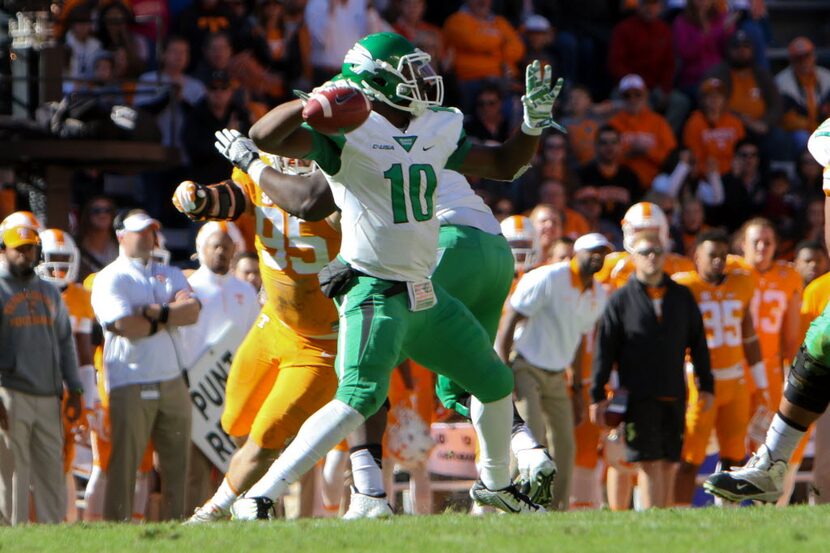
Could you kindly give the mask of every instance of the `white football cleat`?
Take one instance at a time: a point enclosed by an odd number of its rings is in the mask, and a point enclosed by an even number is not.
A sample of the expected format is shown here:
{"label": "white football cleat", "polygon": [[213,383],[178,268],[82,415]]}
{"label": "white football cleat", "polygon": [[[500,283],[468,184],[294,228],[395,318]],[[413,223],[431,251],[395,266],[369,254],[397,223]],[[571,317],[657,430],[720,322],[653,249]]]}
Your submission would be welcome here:
{"label": "white football cleat", "polygon": [[470,497],[476,502],[482,505],[493,507],[506,513],[543,513],[547,511],[541,506],[530,501],[528,497],[519,491],[514,483],[505,488],[498,490],[490,490],[478,479],[470,490]]}
{"label": "white football cleat", "polygon": [[707,478],[703,485],[706,492],[730,501],[737,502],[745,500],[755,500],[767,502],[774,502],[782,495],[784,480],[788,466],[784,460],[772,460],[766,446],[762,445],[745,466],[722,472],[714,473]]}
{"label": "white football cleat", "polygon": [[188,520],[183,523],[185,525],[194,525],[220,521],[227,520],[229,519],[231,515],[230,511],[222,509],[209,501],[209,502],[195,509],[193,514]]}
{"label": "white football cleat", "polygon": [[535,448],[519,450],[516,454],[519,475],[516,483],[522,493],[526,495],[533,503],[546,506],[552,502],[552,483],[558,468],[546,449],[540,446]]}
{"label": "white football cleat", "polygon": [[348,511],[342,516],[343,520],[353,520],[366,518],[370,519],[392,517],[394,514],[388,502],[386,495],[378,497],[362,494],[352,488],[350,503]]}
{"label": "white football cleat", "polygon": [[265,497],[241,497],[234,502],[230,510],[232,520],[270,520],[276,518],[276,512],[273,501],[269,498]]}

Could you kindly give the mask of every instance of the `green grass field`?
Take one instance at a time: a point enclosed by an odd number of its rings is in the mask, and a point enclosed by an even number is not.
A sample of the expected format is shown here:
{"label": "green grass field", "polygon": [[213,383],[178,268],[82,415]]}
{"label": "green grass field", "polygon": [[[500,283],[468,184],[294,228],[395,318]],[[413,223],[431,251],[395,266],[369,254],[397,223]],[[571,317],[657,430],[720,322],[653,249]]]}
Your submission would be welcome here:
{"label": "green grass field", "polygon": [[120,525],[94,524],[0,528],[0,552],[118,552],[123,551],[225,553],[272,551],[282,553],[322,552],[327,553],[364,552],[401,553],[444,552],[536,552],[573,553],[616,552],[707,553],[830,552],[830,511],[829,507],[815,507],[718,509],[670,510],[641,513],[581,512],[532,516],[498,516],[473,517],[456,514],[426,517],[403,516],[384,521],[364,521],[312,520],[266,523],[226,523],[197,527],[185,527],[175,524]]}

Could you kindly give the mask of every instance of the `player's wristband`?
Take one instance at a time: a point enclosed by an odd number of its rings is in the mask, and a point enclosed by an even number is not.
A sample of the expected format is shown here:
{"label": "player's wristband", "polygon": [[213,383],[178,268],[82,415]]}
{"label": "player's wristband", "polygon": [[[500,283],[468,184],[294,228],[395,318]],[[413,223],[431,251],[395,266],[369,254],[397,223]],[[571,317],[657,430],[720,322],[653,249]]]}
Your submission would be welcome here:
{"label": "player's wristband", "polygon": [[158,319],[158,322],[163,324],[167,322],[169,317],[170,309],[169,304],[165,303],[161,305],[160,312]]}
{"label": "player's wristband", "polygon": [[751,372],[757,389],[764,390],[768,388],[768,383],[765,365],[763,361],[760,361],[751,366]]}
{"label": "player's wristband", "polygon": [[261,160],[257,159],[252,162],[248,168],[247,172],[248,176],[252,179],[255,184],[260,185],[260,181],[263,171],[269,166]]}
{"label": "player's wristband", "polygon": [[544,129],[531,127],[524,122],[522,122],[521,131],[525,134],[532,136],[540,136]]}

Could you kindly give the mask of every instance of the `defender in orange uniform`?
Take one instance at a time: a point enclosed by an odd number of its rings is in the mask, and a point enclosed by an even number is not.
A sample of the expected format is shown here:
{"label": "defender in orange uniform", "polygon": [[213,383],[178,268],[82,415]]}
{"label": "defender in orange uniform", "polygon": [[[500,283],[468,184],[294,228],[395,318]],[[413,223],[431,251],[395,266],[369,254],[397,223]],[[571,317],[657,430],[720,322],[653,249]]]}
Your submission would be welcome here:
{"label": "defender in orange uniform", "polygon": [[712,372],[715,378],[714,408],[704,409],[704,402],[693,378],[689,377],[689,392],[682,463],[675,484],[675,502],[680,505],[690,505],[695,487],[695,477],[705,457],[706,447],[713,429],[716,431],[720,447],[720,466],[738,466],[744,459],[747,427],[749,422],[749,394],[744,377],[744,362],[761,369],[753,372],[757,389],[766,393],[766,376],[761,362],[761,351],[750,311],[755,281],[750,272],[734,270],[726,273],[726,259],[729,248],[728,235],[717,231],[708,231],[699,237],[695,255],[696,271],[674,275],[675,281],[690,288],[695,297],[703,317],[711,359]]}
{"label": "defender in orange uniform", "polygon": [[334,359],[336,355],[338,315],[333,302],[321,293],[316,275],[340,250],[340,235],[332,219],[312,222],[294,215],[309,215],[308,206],[296,205],[290,193],[298,183],[282,179],[282,173],[309,175],[307,186],[328,186],[324,179],[315,178],[313,168],[280,158],[264,156],[253,176],[235,167],[231,179],[218,184],[206,186],[187,181],[180,184],[172,200],[177,208],[193,219],[232,220],[247,212],[257,220],[255,245],[259,258],[266,300],[258,319],[236,353],[227,384],[222,426],[229,435],[244,443],[231,459],[228,473],[213,498],[196,510],[189,522],[198,523],[227,518],[232,502],[261,477],[279,453],[295,435],[304,421],[333,397],[337,387]]}

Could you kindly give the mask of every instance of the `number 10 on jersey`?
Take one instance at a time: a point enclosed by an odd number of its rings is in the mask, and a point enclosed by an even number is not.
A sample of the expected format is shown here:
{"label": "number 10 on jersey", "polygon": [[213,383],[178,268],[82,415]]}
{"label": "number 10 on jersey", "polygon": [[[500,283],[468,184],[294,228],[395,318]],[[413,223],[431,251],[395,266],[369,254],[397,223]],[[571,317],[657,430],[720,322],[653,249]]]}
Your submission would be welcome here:
{"label": "number 10 on jersey", "polygon": [[[430,220],[434,212],[434,195],[437,184],[437,178],[433,166],[428,164],[414,164],[409,166],[406,180],[402,164],[394,164],[382,175],[390,181],[393,218],[395,225],[409,222],[408,212],[411,211],[412,215],[416,221],[421,222]],[[405,192],[405,188],[408,188],[408,197]],[[406,207],[409,202],[409,209]]]}

